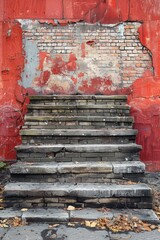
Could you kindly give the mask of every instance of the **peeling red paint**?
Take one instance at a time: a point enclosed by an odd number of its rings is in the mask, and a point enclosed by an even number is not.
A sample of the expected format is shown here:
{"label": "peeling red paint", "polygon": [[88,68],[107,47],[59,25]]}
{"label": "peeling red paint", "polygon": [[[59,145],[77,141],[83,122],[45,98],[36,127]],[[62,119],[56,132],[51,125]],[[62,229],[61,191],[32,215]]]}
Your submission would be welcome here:
{"label": "peeling red paint", "polygon": [[2,73],[2,77],[3,85],[1,89],[0,109],[1,113],[0,126],[0,160],[9,159],[16,159],[16,153],[14,149],[15,145],[21,142],[19,134],[20,127],[23,123],[23,115],[26,109],[24,106],[26,90],[19,86],[17,81],[21,79],[21,72],[24,66],[24,60],[22,44],[22,30],[19,24],[15,22],[11,22],[7,23],[3,23],[3,58]]}
{"label": "peeling red paint", "polygon": [[81,55],[84,59],[86,54],[85,47],[85,43],[82,43],[81,46],[81,51],[82,53]]}
{"label": "peeling red paint", "polygon": [[112,85],[112,81],[111,81],[108,79],[104,79],[97,77],[98,78],[90,79],[89,83],[87,80],[83,81],[80,87],[79,88],[79,92],[83,92],[83,94],[108,94],[112,91],[108,88]]}
{"label": "peeling red paint", "polygon": [[138,128],[137,143],[142,145],[143,149],[141,152],[141,159],[145,161],[147,165],[147,169],[151,171],[160,171],[159,155],[160,151],[160,134],[159,136],[160,128],[160,83],[158,77],[152,77],[146,77],[135,81],[131,88],[131,93],[129,97],[129,103],[131,106],[131,112],[134,117],[135,121],[134,125],[137,130]]}
{"label": "peeling red paint", "polygon": [[68,20],[58,20],[58,22],[61,26],[65,26],[68,25]]}
{"label": "peeling red paint", "polygon": [[88,41],[85,43],[91,46],[94,46],[95,42],[94,40],[89,40],[91,41]]}
{"label": "peeling red paint", "polygon": [[84,73],[82,72],[81,71],[78,75],[79,78],[84,77]]}
{"label": "peeling red paint", "polygon": [[68,71],[75,71],[76,69],[76,63],[77,59],[75,55],[76,54],[72,54],[71,52],[68,63],[66,64],[67,70]]}
{"label": "peeling red paint", "polygon": [[37,20],[39,21],[39,23],[53,24],[51,25],[56,26],[57,26],[57,24],[54,20],[50,19],[51,20],[42,19]]}
{"label": "peeling red paint", "polygon": [[46,57],[47,59],[47,53],[45,52],[39,52],[39,70],[42,70],[43,68],[43,64]]}
{"label": "peeling red paint", "polygon": [[104,23],[117,23],[122,21],[126,21],[128,19],[129,9],[129,1],[127,0],[112,0],[108,1],[100,0],[88,0],[86,4],[86,0],[65,0],[64,3],[64,18],[69,19],[73,19],[71,18],[85,20],[86,22],[93,23],[99,22]]}
{"label": "peeling red paint", "polygon": [[159,12],[160,6],[160,1],[158,0],[139,0],[130,0],[130,16],[129,20],[139,21],[143,21],[158,20],[160,19],[160,10]]}
{"label": "peeling red paint", "polygon": [[28,19],[33,18],[31,19],[44,18],[62,18],[62,0],[55,1],[51,0],[5,0],[5,7],[4,11],[5,15],[5,19],[23,19],[27,18]]}
{"label": "peeling red paint", "polygon": [[141,156],[142,161],[144,159],[147,165],[147,169],[150,170],[156,171],[160,171],[160,164],[158,164],[159,160],[160,150],[159,148],[160,144],[160,138],[159,134],[160,128],[160,99],[144,99],[146,98],[141,99],[137,98],[138,99],[133,99],[130,103],[130,104],[132,108],[131,112],[135,119],[135,124],[134,126],[137,130],[138,128],[137,143],[142,145],[143,149],[140,156]]}
{"label": "peeling red paint", "polygon": [[47,57],[49,58],[45,61],[48,62],[46,61],[51,61],[52,63],[52,69],[51,69],[53,74],[56,75],[61,74],[65,69],[65,62],[63,61],[61,56],[58,56],[54,59]]}
{"label": "peeling red paint", "polygon": [[[160,170],[160,122],[159,118],[160,112],[160,102],[159,98],[160,94],[160,34],[160,0],[130,0],[87,0],[60,0],[56,1],[48,0],[2,0],[0,4],[0,56],[4,56],[0,60],[0,89],[1,95],[0,102],[2,118],[0,122],[0,157],[2,160],[7,159],[15,159],[15,153],[14,146],[21,142],[19,135],[19,129],[22,124],[24,114],[26,110],[25,91],[17,82],[21,79],[21,75],[24,65],[24,60],[22,44],[22,31],[20,25],[13,20],[18,19],[36,19],[42,23],[52,24],[54,26],[58,24],[63,26],[70,22],[75,22],[83,20],[89,23],[119,23],[125,21],[142,21],[143,23],[139,30],[141,43],[151,51],[152,55],[154,71],[154,75],[148,74],[144,75],[142,79],[137,79],[130,89],[120,89],[113,91],[109,90],[111,82],[109,78],[103,79],[98,77],[90,80],[90,86],[87,80],[83,80],[83,85],[79,86],[79,91],[88,94],[96,93],[109,94],[115,93],[120,94],[126,93],[129,94],[129,103],[132,108],[132,114],[135,118],[135,126],[139,131],[137,138],[137,142],[143,145],[143,149],[141,153],[141,159],[149,164],[148,170]],[[77,67],[77,63],[76,56],[70,54],[70,59],[66,62],[59,57],[52,59],[44,52],[40,52],[40,63],[39,68],[43,69],[44,61],[51,60],[53,65],[52,72],[55,75],[59,73],[63,74],[66,71],[74,71]],[[77,83],[79,78],[83,78],[85,74],[80,72],[77,77],[72,76],[70,86],[66,86],[70,92],[74,91],[74,87]],[[41,85],[46,84],[50,77],[50,71],[44,70],[43,74],[36,81]],[[55,84],[52,88],[55,93],[65,93],[64,89]],[[85,43],[81,43],[82,57],[86,57]],[[31,87],[28,91],[33,94],[36,92]],[[86,43],[93,47],[92,40]],[[53,19],[58,19],[57,23]],[[4,49],[2,54],[2,44]],[[3,13],[4,17],[5,23],[3,20]]]}
{"label": "peeling red paint", "polygon": [[43,83],[46,84],[46,83],[49,79],[50,75],[50,72],[46,70],[45,72],[44,70],[43,77]]}
{"label": "peeling red paint", "polygon": [[[76,64],[77,59],[75,55],[76,54],[70,53],[68,61],[64,61],[61,55],[60,54],[53,58],[50,55],[43,52],[40,52],[39,56],[40,60],[40,62],[39,69],[42,71],[40,77],[37,77],[34,82],[35,86],[43,87],[49,85],[51,86],[46,90],[45,88],[44,91],[46,94],[51,92],[62,94],[67,94],[68,92],[72,92],[71,93],[75,91],[74,88],[73,84],[77,83],[77,79],[73,77],[71,77],[70,82],[66,82],[66,84],[57,78],[60,76],[66,76],[66,72],[73,72],[75,71],[77,67],[77,62]],[[54,81],[52,81],[52,86],[49,82],[50,78],[54,78]],[[30,89],[28,89],[29,94],[30,93]],[[45,70],[46,67],[49,70]]]}
{"label": "peeling red paint", "polygon": [[74,84],[77,84],[78,80],[76,79],[78,78],[72,77],[71,78]]}
{"label": "peeling red paint", "polygon": [[140,27],[139,31],[140,35],[140,40],[144,46],[146,46],[152,53],[153,63],[154,69],[154,73],[156,76],[160,76],[160,63],[159,59],[160,55],[160,30],[159,32],[160,26],[160,21],[147,21]]}

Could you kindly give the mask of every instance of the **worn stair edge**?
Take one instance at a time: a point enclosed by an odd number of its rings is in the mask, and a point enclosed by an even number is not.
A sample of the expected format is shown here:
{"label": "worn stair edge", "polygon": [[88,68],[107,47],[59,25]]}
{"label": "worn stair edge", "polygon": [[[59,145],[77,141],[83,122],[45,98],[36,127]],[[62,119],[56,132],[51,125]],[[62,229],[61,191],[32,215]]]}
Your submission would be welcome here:
{"label": "worn stair edge", "polygon": [[118,216],[121,215],[126,215],[129,217],[137,217],[142,221],[153,224],[160,224],[160,220],[159,219],[153,210],[147,209],[122,209],[116,210],[112,209],[108,210],[110,211],[104,212],[102,207],[102,211],[95,209],[87,208],[79,210],[70,211],[61,209],[53,208],[49,208],[45,209],[43,208],[33,209],[29,209],[25,212],[19,211],[21,210],[16,210],[12,208],[8,208],[0,211],[0,219],[4,220],[5,219],[9,219],[17,217],[22,219],[25,222],[30,223],[34,222],[39,223],[52,223],[73,222],[82,222],[86,220],[90,221],[99,219],[100,218],[107,218],[112,220],[113,218]]}
{"label": "worn stair edge", "polygon": [[105,162],[78,162],[74,163],[70,162],[58,163],[32,163],[34,164],[23,162],[18,162],[10,167],[10,173],[13,174],[48,174],[61,173],[59,174],[68,173],[79,173],[77,174],[84,173],[113,173],[117,174],[122,173],[144,173],[145,169],[145,164],[139,161],[134,161],[132,162],[123,162],[119,163]]}
{"label": "worn stair edge", "polygon": [[53,153],[64,152],[138,152],[143,148],[141,147],[143,146],[132,143],[128,143],[130,144],[89,144],[85,145],[79,144],[66,144],[46,145],[37,145],[39,146],[31,145],[20,145],[16,147],[17,151],[26,152],[28,153],[33,152],[55,152]]}
{"label": "worn stair edge", "polygon": [[63,121],[73,121],[96,122],[129,122],[133,123],[134,122],[134,118],[133,117],[125,116],[108,117],[106,116],[27,116],[26,114],[25,119],[25,121],[39,122],[40,121],[58,121],[56,122]]}
{"label": "worn stair edge", "polygon": [[96,104],[98,105],[77,105],[79,104],[73,105],[54,105],[50,104],[46,105],[40,104],[29,104],[28,107],[28,109],[34,109],[38,110],[45,109],[43,110],[47,109],[58,110],[58,109],[63,110],[74,110],[83,109],[81,110],[90,109],[115,109],[126,110],[130,110],[130,106],[126,105],[105,105],[107,104],[100,105]]}
{"label": "worn stair edge", "polygon": [[66,100],[74,99],[83,100],[97,100],[95,99],[102,100],[104,99],[109,100],[127,100],[127,96],[125,95],[29,95],[30,100],[57,100],[55,99],[61,100],[59,99]]}
{"label": "worn stair edge", "polygon": [[125,185],[107,184],[85,183],[83,184],[79,183],[75,185],[76,184],[64,184],[54,183],[56,184],[50,183],[27,183],[20,182],[16,183],[9,183],[5,186],[4,191],[4,197],[26,197],[30,196],[35,197],[43,197],[48,196],[57,197],[61,196],[62,197],[68,197],[101,198],[108,198],[125,197],[129,198],[136,197],[150,197],[152,196],[152,192],[150,187],[149,187],[145,184],[135,184]]}
{"label": "worn stair edge", "polygon": [[75,132],[75,129],[60,129],[56,130],[50,129],[37,129],[31,128],[33,129],[29,129],[21,130],[20,133],[23,136],[61,136],[59,137],[68,136],[88,136],[86,137],[92,136],[90,137],[98,136],[102,137],[113,136],[135,136],[138,132],[137,130],[131,129],[122,129],[124,128],[118,129],[77,129]]}

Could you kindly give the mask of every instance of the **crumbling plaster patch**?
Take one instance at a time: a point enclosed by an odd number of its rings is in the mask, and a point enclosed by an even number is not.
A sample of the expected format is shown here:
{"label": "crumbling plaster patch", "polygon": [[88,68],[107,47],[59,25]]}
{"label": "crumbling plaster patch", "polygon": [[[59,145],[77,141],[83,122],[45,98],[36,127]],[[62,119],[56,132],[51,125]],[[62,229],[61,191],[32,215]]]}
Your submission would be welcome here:
{"label": "crumbling plaster patch", "polygon": [[[104,94],[109,91],[113,91],[122,88],[128,88],[137,78],[142,76],[146,69],[152,70],[152,65],[150,57],[147,51],[143,53],[142,46],[137,38],[138,34],[138,29],[141,24],[139,23],[125,23],[104,25],[96,24],[77,23],[64,26],[57,25],[56,27],[51,24],[28,20],[21,21],[23,31],[24,45],[26,56],[26,61],[23,75],[22,76],[23,82],[25,87],[32,88],[37,92],[48,93],[65,93],[69,94],[76,93],[85,93],[84,86],[87,88],[90,93],[103,93]],[[95,86],[94,90],[91,90],[93,84],[97,86],[97,92]],[[45,54],[42,61],[41,56]],[[98,86],[97,84],[97,80],[99,80]]]}

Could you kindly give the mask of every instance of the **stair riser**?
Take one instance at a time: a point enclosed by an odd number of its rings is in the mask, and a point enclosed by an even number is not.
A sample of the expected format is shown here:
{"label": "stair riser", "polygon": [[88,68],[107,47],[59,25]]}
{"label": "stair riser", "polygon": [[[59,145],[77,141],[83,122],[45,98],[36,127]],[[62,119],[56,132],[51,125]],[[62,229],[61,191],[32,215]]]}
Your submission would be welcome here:
{"label": "stair riser", "polygon": [[144,177],[144,174],[143,173],[139,173],[139,174],[134,173],[134,178],[130,179],[130,174],[120,174],[108,173],[104,173],[98,172],[100,173],[89,173],[75,174],[71,173],[65,174],[19,174],[13,174],[11,175],[11,179],[12,181],[21,182],[27,182],[42,183],[46,182],[47,183],[70,183],[74,184],[79,183],[111,183],[122,184],[129,180],[131,180],[135,182],[137,182]]}
{"label": "stair riser", "polygon": [[47,115],[54,116],[75,116],[73,115],[87,116],[91,115],[92,116],[112,116],[110,117],[117,116],[129,116],[130,112],[130,110],[128,109],[64,109],[66,110],[58,109],[53,110],[51,109],[44,109],[40,110],[36,109],[29,109],[27,115],[30,116],[38,116],[36,115],[43,116],[49,116]]}
{"label": "stair riser", "polygon": [[25,124],[23,127],[23,129],[33,129],[31,128],[38,129],[42,129],[40,128],[49,129],[89,129],[87,128],[92,129],[109,128],[132,128],[133,124],[132,122],[95,122],[91,122],[85,121],[87,122],[68,121],[64,122],[60,121],[61,122],[53,121],[46,121],[42,122],[42,121],[40,122],[25,122]]}
{"label": "stair riser", "polygon": [[45,104],[43,105],[51,104],[56,106],[59,105],[94,105],[98,104],[115,105],[124,105],[126,104],[126,100],[124,99],[115,99],[111,100],[107,99],[50,99],[52,100],[48,99],[36,100],[31,99],[30,102],[32,104]]}
{"label": "stair riser", "polygon": [[20,198],[10,198],[8,199],[6,198],[4,203],[5,207],[23,208],[27,208],[54,207],[66,208],[69,205],[82,208],[86,207],[97,208],[103,207],[110,208],[130,208],[147,209],[145,208],[151,209],[152,207],[152,198],[150,197],[133,197],[103,198],[89,198],[61,197],[55,197],[53,196],[52,198],[46,197],[38,197],[36,198],[30,197],[24,198],[26,197]]}
{"label": "stair riser", "polygon": [[118,152],[109,152],[101,153],[103,152],[91,153],[71,153],[65,152],[57,153],[56,155],[52,152],[44,153],[46,152],[41,153],[37,152],[22,152],[18,151],[17,154],[17,156],[18,160],[32,162],[46,162],[50,161],[57,162],[73,162],[77,161],[77,162],[96,161],[124,161],[126,160],[135,161],[138,159],[139,155],[138,153]]}
{"label": "stair riser", "polygon": [[95,137],[81,136],[77,137],[71,136],[66,137],[56,136],[22,136],[22,143],[25,144],[111,144],[130,143],[134,143],[135,141],[135,137],[137,136],[133,135],[135,136],[127,136],[115,137],[109,136],[104,137],[94,136]]}

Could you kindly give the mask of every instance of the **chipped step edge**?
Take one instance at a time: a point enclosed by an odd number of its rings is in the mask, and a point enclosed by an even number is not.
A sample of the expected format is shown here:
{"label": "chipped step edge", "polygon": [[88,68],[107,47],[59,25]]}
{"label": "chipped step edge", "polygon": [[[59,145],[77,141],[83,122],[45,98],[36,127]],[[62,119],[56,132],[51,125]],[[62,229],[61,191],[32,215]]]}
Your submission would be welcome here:
{"label": "chipped step edge", "polygon": [[141,210],[133,209],[127,209],[115,210],[111,209],[111,211],[106,212],[95,210],[97,209],[86,208],[79,210],[70,210],[72,211],[61,209],[56,208],[40,209],[42,208],[36,209],[26,209],[25,211],[17,210],[10,208],[9,209],[5,209],[0,211],[0,218],[1,220],[13,218],[17,217],[22,219],[22,221],[28,223],[37,222],[49,223],[54,222],[52,223],[73,222],[81,222],[85,220],[95,220],[99,218],[106,218],[104,217],[111,219],[114,217],[122,214],[130,216],[135,216],[139,218],[141,220],[148,223],[160,225],[160,221],[156,214],[153,210],[147,209],[139,209]]}
{"label": "chipped step edge", "polygon": [[98,99],[102,100],[100,99],[116,100],[127,100],[127,95],[62,95],[64,96],[56,95],[29,95],[29,98],[32,100],[39,100],[50,99],[48,100],[52,99],[55,100],[59,99],[66,100],[64,99],[68,100],[72,99],[83,100],[94,100]]}
{"label": "chipped step edge", "polygon": [[[10,167],[10,173],[13,174],[21,174],[21,173],[25,174],[29,174],[34,173],[38,171],[39,174],[45,174],[62,173],[80,173],[82,170],[79,170],[79,168],[83,169],[83,173],[85,172],[94,173],[98,172],[96,173],[102,172],[118,174],[119,173],[144,173],[145,171],[145,164],[139,161],[140,162],[136,161],[134,162],[114,163],[108,162],[104,164],[99,162],[96,164],[97,163],[93,162],[77,163],[79,162],[73,163],[54,163],[56,164],[51,163],[45,164],[47,163],[41,163],[37,164],[35,163],[31,165],[30,164],[18,162]],[[48,171],[46,170],[48,169],[52,169],[53,170]],[[34,168],[39,169],[35,171]]]}

